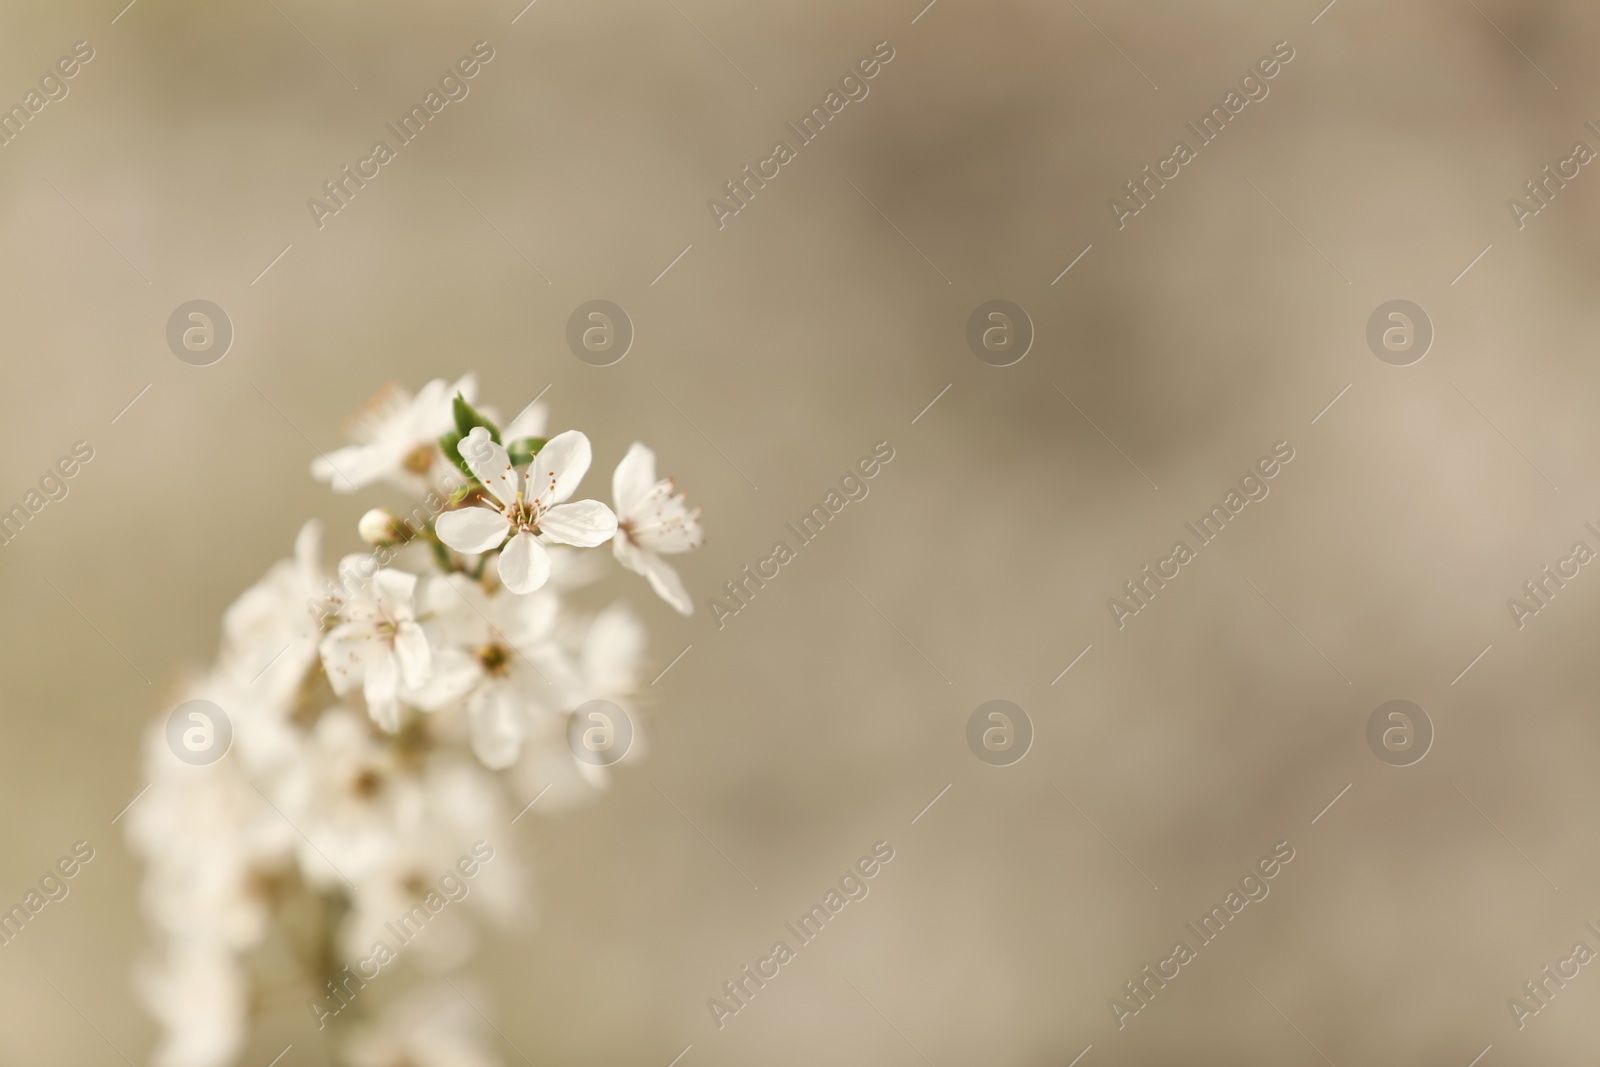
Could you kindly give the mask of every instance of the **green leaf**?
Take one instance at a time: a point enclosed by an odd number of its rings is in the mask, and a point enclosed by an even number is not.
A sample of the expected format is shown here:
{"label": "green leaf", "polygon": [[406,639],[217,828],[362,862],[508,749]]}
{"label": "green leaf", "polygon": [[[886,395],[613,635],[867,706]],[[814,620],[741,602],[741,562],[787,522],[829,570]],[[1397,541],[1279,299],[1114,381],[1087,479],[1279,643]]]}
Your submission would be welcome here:
{"label": "green leaf", "polygon": [[512,441],[508,448],[511,464],[515,467],[522,467],[529,463],[548,442],[545,438],[530,437]]}
{"label": "green leaf", "polygon": [[453,413],[457,432],[461,438],[468,436],[474,427],[481,426],[488,430],[490,437],[497,443],[501,443],[500,432],[496,426],[472,407],[459,392],[453,400]]}
{"label": "green leaf", "polygon": [[501,441],[498,428],[469,404],[459,392],[453,400],[453,412],[456,428],[439,437],[439,445],[446,456],[471,482],[477,482],[477,478],[459,453],[458,445],[474,428],[482,425],[497,444]]}
{"label": "green leaf", "polygon": [[458,446],[464,436],[457,431],[453,430],[446,433],[439,438],[439,446],[447,458],[468,478],[471,483],[477,483],[476,477],[459,453]]}

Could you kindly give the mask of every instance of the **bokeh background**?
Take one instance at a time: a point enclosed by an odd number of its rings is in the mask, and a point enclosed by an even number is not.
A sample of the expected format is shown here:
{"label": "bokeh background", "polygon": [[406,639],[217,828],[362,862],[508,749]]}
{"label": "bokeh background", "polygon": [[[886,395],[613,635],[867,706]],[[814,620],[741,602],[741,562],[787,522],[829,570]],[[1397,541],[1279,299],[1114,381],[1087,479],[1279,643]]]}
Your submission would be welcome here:
{"label": "bokeh background", "polygon": [[[316,514],[348,550],[360,511],[394,496],[333,497],[307,467],[376,388],[478,371],[486,399],[511,412],[545,388],[557,428],[582,427],[596,443],[595,496],[632,439],[646,440],[703,510],[709,544],[680,567],[702,609],[681,620],[626,574],[601,587],[645,615],[655,671],[693,647],[651,691],[650,751],[589,808],[517,823],[538,878],[537,927],[492,943],[475,970],[514,1062],[581,1064],[702,1064],[1128,1064],[1586,1064],[1596,1048],[1600,979],[1586,968],[1520,1031],[1505,1003],[1600,921],[1593,637],[1600,583],[1587,567],[1519,631],[1505,602],[1600,520],[1594,348],[1600,179],[1584,169],[1519,231],[1505,202],[1600,120],[1593,4],[1512,0],[1158,2],[732,4],[719,0],[350,3],[12,2],[0,15],[0,100],[17,100],[80,39],[96,57],[0,156],[0,501],[9,506],[80,439],[96,458],[1,554],[0,898],[11,903],[77,839],[97,858],[0,958],[0,1063],[145,1063],[155,1030],[134,999],[132,967],[145,948],[135,864],[111,821],[140,790],[137,738],[215,648],[220,614]],[[704,1004],[879,839],[897,852],[870,890],[720,1032]],[[1281,439],[1297,456],[1227,532],[1121,632],[1104,603]],[[1120,1032],[1106,1005],[1278,840],[1297,850],[1273,888]],[[880,440],[896,457],[824,534],[719,632],[703,604]],[[1296,56],[1214,144],[1120,232],[1105,204],[1282,39]],[[304,204],[481,39],[496,57],[443,114],[319,231]],[[796,161],[719,231],[704,204],[882,40],[896,57]],[[622,305],[638,333],[626,360],[595,369],[566,349],[567,316],[594,297]],[[1399,297],[1424,307],[1437,334],[1427,358],[1403,369],[1378,361],[1364,340],[1372,309]],[[1038,336],[1020,364],[993,368],[966,347],[966,318],[991,297],[1025,307]],[[966,749],[968,714],[997,697],[1024,707],[1037,735],[1020,764],[991,768]],[[222,305],[237,333],[225,360],[192,368],[166,348],[166,317],[195,297]],[[1398,697],[1423,706],[1438,736],[1420,764],[1386,766],[1364,740],[1371,710]],[[327,1063],[303,1003],[269,1005],[241,1063]]]}

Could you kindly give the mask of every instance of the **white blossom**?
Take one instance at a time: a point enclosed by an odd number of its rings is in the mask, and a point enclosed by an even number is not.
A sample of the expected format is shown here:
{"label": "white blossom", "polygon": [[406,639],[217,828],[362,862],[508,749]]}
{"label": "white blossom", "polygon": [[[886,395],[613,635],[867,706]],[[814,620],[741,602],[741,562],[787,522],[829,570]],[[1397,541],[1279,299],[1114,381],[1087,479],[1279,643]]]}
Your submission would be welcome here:
{"label": "white blossom", "polygon": [[338,695],[348,695],[360,684],[372,719],[390,733],[398,730],[400,718],[398,694],[401,683],[413,689],[427,682],[432,661],[425,635],[415,619],[414,600],[418,578],[414,575],[394,569],[377,569],[370,581],[359,584],[340,613],[341,622],[322,639],[319,649],[330,684]]}
{"label": "white blossom", "polygon": [[[350,1067],[497,1067],[477,1009],[448,985],[407,990],[405,974],[448,972],[469,962],[481,942],[479,926],[509,927],[528,920],[533,910],[526,873],[515,854],[510,818],[545,791],[541,814],[595,795],[611,771],[576,759],[567,737],[575,709],[594,698],[633,708],[643,671],[644,628],[622,604],[591,615],[572,612],[565,598],[600,578],[608,556],[585,551],[616,537],[612,555],[685,614],[692,604],[665,556],[699,545],[699,519],[667,480],[656,480],[653,454],[636,443],[612,479],[618,514],[595,500],[569,501],[592,462],[589,439],[573,430],[543,441],[548,412],[535,402],[497,431],[493,408],[475,406],[472,376],[430,382],[414,397],[395,386],[381,393],[351,427],[356,443],[315,461],[313,474],[342,493],[385,481],[425,498],[413,510],[372,508],[343,538],[367,542],[368,552],[343,557],[332,580],[322,561],[322,527],[313,520],[300,528],[292,558],[278,561],[226,610],[217,662],[176,686],[177,703],[205,699],[226,717],[233,742],[208,764],[169,747],[168,708],[145,734],[142,767],[148,786],[127,810],[123,831],[146,867],[139,903],[156,939],[137,970],[140,997],[159,1025],[154,1067],[229,1067],[239,1062],[263,982],[282,989],[292,980],[272,967],[302,965],[301,984],[319,1021],[339,1006],[324,999],[328,960],[351,965],[369,958],[401,915],[426,915],[426,932],[394,947],[407,961],[380,980],[398,992],[370,993],[342,1050]],[[465,431],[457,450],[477,481],[469,483],[439,443]],[[525,471],[514,468],[510,453],[536,450]],[[470,877],[460,873],[467,854],[483,859]],[[642,751],[636,723],[630,758]]]}
{"label": "white blossom", "polygon": [[350,493],[382,481],[419,492],[428,486],[437,466],[445,462],[438,446],[438,438],[453,427],[452,400],[459,393],[470,403],[476,392],[475,378],[469,374],[450,385],[440,378],[428,382],[414,397],[397,385],[386,386],[350,423],[349,434],[357,443],[316,458],[311,471],[318,480],[330,483],[336,492]]}
{"label": "white blossom", "polygon": [[524,478],[512,465],[507,450],[482,427],[476,427],[459,443],[458,451],[483,486],[487,497],[484,503],[444,513],[436,522],[440,540],[458,551],[474,555],[500,549],[497,566],[501,581],[514,593],[529,593],[545,585],[552,567],[544,543],[594,547],[612,537],[617,527],[616,516],[603,504],[589,499],[566,504],[591,463],[591,446],[585,434],[569,430],[551,439],[535,457]]}
{"label": "white blossom", "polygon": [[558,651],[551,641],[558,609],[557,597],[545,589],[526,596],[490,596],[477,584],[460,575],[451,575],[430,585],[431,617],[426,629],[435,652],[430,683],[409,696],[418,707],[431,712],[462,701],[469,719],[472,750],[485,765],[496,770],[515,763],[532,717],[539,712],[538,694],[549,687],[547,671],[555,671]]}
{"label": "white blossom", "polygon": [[613,544],[615,558],[626,568],[646,577],[654,592],[683,615],[692,615],[693,603],[675,569],[660,557],[664,554],[683,553],[699,547],[704,538],[699,523],[699,509],[689,510],[684,494],[676,493],[672,479],[656,479],[654,452],[636,441],[613,473],[613,496],[618,522]]}

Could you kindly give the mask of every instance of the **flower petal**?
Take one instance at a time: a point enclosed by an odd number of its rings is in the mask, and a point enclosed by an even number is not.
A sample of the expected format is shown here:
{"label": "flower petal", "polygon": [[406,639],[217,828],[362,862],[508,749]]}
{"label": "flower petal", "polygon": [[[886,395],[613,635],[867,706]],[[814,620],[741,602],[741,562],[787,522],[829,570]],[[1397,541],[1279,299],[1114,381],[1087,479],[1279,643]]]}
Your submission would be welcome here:
{"label": "flower petal", "polygon": [[490,551],[503,543],[510,526],[509,520],[499,512],[485,507],[468,507],[441,514],[436,521],[436,530],[441,541],[458,552],[479,553]]}
{"label": "flower petal", "polygon": [[593,547],[603,543],[614,535],[617,529],[617,517],[605,504],[592,500],[583,500],[555,506],[540,515],[539,526],[542,533],[552,541],[582,547]]}
{"label": "flower petal", "polygon": [[426,683],[431,673],[431,651],[422,628],[414,621],[400,623],[396,630],[394,640],[394,650],[402,681],[409,688],[418,688]]}
{"label": "flower petal", "polygon": [[477,656],[463,648],[447,647],[431,653],[432,671],[426,683],[415,691],[407,694],[408,701],[423,710],[430,712],[439,711],[464,696],[475,687],[485,674]]}
{"label": "flower petal", "polygon": [[662,480],[651,487],[626,517],[632,539],[645,548],[664,553],[684,552],[699,547],[703,540],[703,533],[699,524],[699,509],[689,510],[684,494],[675,492],[671,480]]}
{"label": "flower petal", "polygon": [[355,690],[364,670],[363,654],[372,636],[371,626],[347,622],[336,627],[323,638],[319,646],[320,657],[330,684],[337,695],[344,696]]}
{"label": "flower petal", "polygon": [[457,444],[457,451],[473,473],[493,497],[503,505],[514,504],[518,497],[520,484],[519,477],[511,466],[509,455],[504,446],[493,440],[485,427],[477,426]]}
{"label": "flower petal", "polygon": [[656,483],[655,470],[655,457],[653,451],[641,443],[635,441],[615,470],[613,476],[613,499],[618,516],[631,518],[636,507]]}
{"label": "flower petal", "polygon": [[546,432],[548,416],[548,410],[544,404],[535,402],[530,404],[509,423],[502,432],[503,440],[510,442],[529,437],[542,437]]}
{"label": "flower petal", "polygon": [[617,552],[617,558],[628,568],[646,577],[653,590],[665,601],[681,614],[687,616],[693,614],[693,603],[675,569],[655,552],[634,547],[629,553]]}
{"label": "flower petal", "polygon": [[322,524],[315,518],[304,523],[296,538],[294,552],[297,577],[306,588],[320,591],[322,576],[321,560]]}
{"label": "flower petal", "polygon": [[314,479],[330,483],[336,492],[349,493],[372,484],[397,471],[398,464],[392,450],[370,445],[351,445],[317,457],[312,463],[311,469]]}
{"label": "flower petal", "polygon": [[378,571],[374,576],[373,589],[378,610],[388,621],[398,621],[414,617],[413,603],[417,580],[415,575],[399,570],[386,568]]}
{"label": "flower petal", "polygon": [[511,688],[502,681],[479,688],[469,701],[472,750],[486,766],[492,769],[502,769],[516,762],[527,730],[526,721],[520,704]]}
{"label": "flower petal", "polygon": [[620,603],[609,606],[595,616],[581,645],[580,658],[584,686],[588,697],[620,697],[635,689],[645,646],[645,634],[643,626],[626,605]]}
{"label": "flower petal", "polygon": [[363,691],[372,720],[386,731],[392,733],[399,729],[399,711],[397,697],[399,677],[399,666],[393,653],[383,648],[379,653],[369,656],[367,660],[363,687]]}
{"label": "flower petal", "polygon": [[498,562],[498,572],[506,588],[514,593],[523,594],[530,593],[544,585],[550,575],[550,559],[544,547],[533,534],[522,530],[509,541],[501,552]]}
{"label": "flower petal", "polygon": [[567,499],[575,490],[590,466],[593,453],[588,438],[578,430],[568,430],[551,439],[534,459],[529,471],[527,496],[538,501],[545,507]]}

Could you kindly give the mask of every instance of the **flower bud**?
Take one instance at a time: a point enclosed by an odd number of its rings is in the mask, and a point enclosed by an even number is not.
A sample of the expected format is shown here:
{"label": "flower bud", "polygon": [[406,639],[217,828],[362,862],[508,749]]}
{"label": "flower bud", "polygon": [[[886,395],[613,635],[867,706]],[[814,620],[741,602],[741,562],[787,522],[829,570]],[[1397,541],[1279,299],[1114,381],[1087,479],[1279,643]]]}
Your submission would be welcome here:
{"label": "flower bud", "polygon": [[358,522],[358,533],[362,540],[374,546],[389,544],[400,541],[398,522],[394,515],[384,508],[375,508],[366,512]]}

